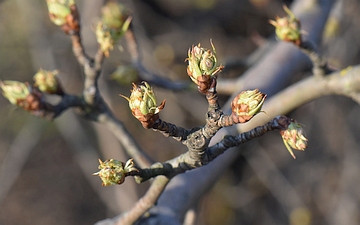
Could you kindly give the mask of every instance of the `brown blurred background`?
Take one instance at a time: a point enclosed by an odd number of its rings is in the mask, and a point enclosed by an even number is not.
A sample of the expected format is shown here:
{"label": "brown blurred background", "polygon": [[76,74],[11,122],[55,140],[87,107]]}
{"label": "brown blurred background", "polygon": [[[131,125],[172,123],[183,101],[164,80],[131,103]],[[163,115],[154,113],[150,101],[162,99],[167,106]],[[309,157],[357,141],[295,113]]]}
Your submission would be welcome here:
{"label": "brown blurred background", "polygon": [[[360,113],[360,107],[349,99],[339,96],[330,96],[308,103],[289,114],[304,125],[309,139],[309,148],[304,152],[296,152],[297,160],[291,158],[277,133],[271,133],[247,145],[243,156],[238,159],[200,202],[198,224],[233,224],[250,225],[289,224],[293,225],[322,224],[360,224],[360,179],[358,175],[360,168],[360,123],[357,118]],[[123,152],[118,142],[106,128],[77,117],[71,109],[53,122],[42,120],[14,107],[4,98],[0,96],[0,225],[25,225],[29,224],[48,225],[93,224],[102,219],[114,216],[130,208],[148,187],[148,183],[136,185],[131,177],[121,186],[103,188],[99,179],[90,175],[97,170],[97,159],[115,158],[124,161],[128,158]],[[210,48],[209,39],[213,39],[221,63],[238,62],[237,66],[221,75],[221,79],[237,77],[248,68],[242,63],[259,47],[273,40],[273,28],[267,21],[278,15],[284,16],[282,5],[292,1],[268,0],[170,0],[145,1],[124,1],[134,15],[134,24],[144,63],[149,70],[176,81],[187,81],[186,66],[187,49],[193,44],[201,43]],[[72,53],[70,39],[48,20],[46,4],[43,0],[6,0],[0,2],[0,80],[30,81],[39,68],[60,70],[60,79],[69,93],[76,94],[82,91],[82,74]],[[170,138],[166,138],[150,130],[144,130],[132,116],[125,100],[117,95],[129,93],[131,85],[121,85],[110,79],[110,74],[120,65],[130,65],[130,60],[125,41],[120,41],[119,45],[106,60],[100,83],[101,91],[109,105],[147,152],[161,162],[184,152],[184,147]],[[335,3],[320,49],[333,68],[342,68],[359,63],[360,17],[360,3],[355,0],[343,0]],[[207,106],[203,96],[194,91],[174,92],[155,87],[159,99],[167,98],[167,104],[161,115],[163,119],[187,128],[202,125]],[[83,40],[87,51],[92,56],[97,47],[93,31],[93,26],[98,16],[102,1],[97,0],[77,1],[81,15]],[[310,74],[294,74],[294,81]],[[221,97],[223,103],[229,97],[224,93]]]}

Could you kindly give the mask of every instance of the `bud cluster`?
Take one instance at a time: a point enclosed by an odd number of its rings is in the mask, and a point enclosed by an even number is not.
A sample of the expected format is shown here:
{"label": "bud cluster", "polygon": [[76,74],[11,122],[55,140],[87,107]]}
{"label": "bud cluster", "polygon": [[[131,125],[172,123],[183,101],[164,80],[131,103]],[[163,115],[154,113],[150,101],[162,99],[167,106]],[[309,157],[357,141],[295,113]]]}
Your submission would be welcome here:
{"label": "bud cluster", "polygon": [[283,18],[278,17],[277,16],[275,20],[270,20],[269,22],[276,28],[275,32],[277,36],[279,39],[287,42],[291,42],[299,46],[300,45],[302,41],[301,34],[300,22],[296,17],[290,10],[290,9],[285,6],[284,5],[284,9],[288,16],[286,17],[281,17]]}
{"label": "bud cluster", "polygon": [[61,86],[57,77],[58,72],[57,70],[51,71],[40,69],[34,76],[33,78],[35,82],[34,86],[38,88],[41,91],[50,94],[59,94],[59,95],[63,94],[63,92]]}
{"label": "bud cluster", "polygon": [[96,28],[96,32],[95,30],[97,40],[100,45],[100,47],[105,56],[109,57],[109,51],[113,49],[115,42],[119,40],[122,37],[129,27],[131,21],[131,17],[129,15],[128,11],[120,4],[113,1],[108,1],[102,9],[102,15],[101,20],[97,23]]}
{"label": "bud cluster", "polygon": [[217,74],[222,70],[224,66],[218,64],[216,55],[216,51],[214,46],[212,42],[210,41],[213,51],[203,48],[199,44],[196,46],[192,46],[188,51],[188,58],[185,60],[188,61],[187,72],[193,82],[197,85],[200,92],[205,93],[210,87],[213,82],[213,79],[216,79]]}
{"label": "bud cluster", "polygon": [[16,81],[7,80],[3,81],[0,81],[0,87],[2,91],[3,96],[8,99],[11,104],[21,107],[25,110],[33,112],[45,109],[45,98],[43,93],[63,95],[64,93],[60,84],[56,76],[58,73],[58,71],[48,71],[40,69],[33,77],[35,82],[33,86],[27,83]]}
{"label": "bud cluster", "polygon": [[233,119],[235,123],[244,123],[248,121],[254,116],[261,111],[261,109],[267,95],[262,93],[257,89],[254,90],[251,90],[243,91],[234,98],[231,104],[232,114]]}
{"label": "bud cluster", "polygon": [[161,104],[157,106],[156,98],[152,88],[147,82],[142,82],[141,84],[137,85],[133,83],[133,87],[130,97],[125,97],[127,96],[119,95],[128,100],[130,109],[131,109],[133,116],[139,120],[145,128],[149,128],[158,118],[158,113],[164,108],[165,104],[165,100],[163,100]]}
{"label": "bud cluster", "polygon": [[307,139],[305,136],[305,132],[302,126],[294,120],[291,120],[289,125],[288,125],[286,129],[280,130],[280,133],[282,137],[284,143],[287,149],[293,158],[296,159],[296,157],[293,152],[292,149],[304,151],[307,146]]}
{"label": "bud cluster", "polygon": [[80,28],[80,22],[76,5],[74,1],[75,0],[46,0],[48,8],[50,20],[57,26],[61,26],[64,31],[68,34],[75,33],[79,32]]}
{"label": "bud cluster", "polygon": [[29,84],[16,81],[7,80],[5,81],[1,81],[0,84],[0,88],[2,89],[2,93],[4,97],[8,99],[11,104],[18,106],[28,111],[37,111],[43,108],[44,106],[43,97],[41,93],[35,89],[32,88]]}
{"label": "bud cluster", "polygon": [[93,173],[94,176],[98,176],[101,178],[102,182],[102,186],[120,185],[121,184],[125,181],[125,177],[131,172],[134,171],[138,171],[135,167],[133,160],[131,159],[124,163],[120,161],[112,159],[109,159],[103,162],[99,159],[99,168],[98,166],[99,171],[95,173]]}

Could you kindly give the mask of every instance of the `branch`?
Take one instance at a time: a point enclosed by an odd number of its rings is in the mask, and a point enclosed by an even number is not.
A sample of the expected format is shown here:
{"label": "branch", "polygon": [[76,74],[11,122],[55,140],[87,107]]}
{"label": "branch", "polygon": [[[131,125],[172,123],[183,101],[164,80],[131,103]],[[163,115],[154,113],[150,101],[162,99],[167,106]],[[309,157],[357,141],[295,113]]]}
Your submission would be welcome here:
{"label": "branch", "polygon": [[[181,220],[186,212],[202,194],[212,186],[227,167],[240,153],[240,151],[228,150],[227,152],[207,166],[177,176],[171,180],[166,189],[159,199],[156,207],[151,211],[154,215],[153,220],[161,220],[162,217],[169,217],[157,209],[167,208],[171,213],[173,220]],[[282,89],[290,79],[290,75],[309,65],[309,60],[295,48],[289,44],[285,43],[278,43],[269,54],[265,55],[264,59],[245,73],[237,85],[239,90],[258,88],[270,96]],[[328,1],[319,3],[320,5],[311,9],[305,9],[301,7],[302,1],[298,1],[294,8],[295,13],[298,13],[304,29],[309,33],[308,39],[315,43],[319,43],[323,28],[328,14],[334,1]],[[216,137],[223,136],[230,131],[218,132],[213,141],[216,141]],[[281,115],[282,107],[278,108],[277,115]],[[187,196],[187,199],[179,196]],[[236,93],[230,98],[234,98]]]}
{"label": "branch", "polygon": [[145,80],[151,84],[168,89],[172,90],[177,91],[188,89],[190,88],[191,83],[189,82],[174,82],[170,80],[149,71],[146,68],[142,63],[140,54],[139,47],[132,25],[130,25],[130,26],[126,33],[125,34],[125,38],[127,42],[128,48],[131,58],[132,62],[135,67],[139,72],[140,80]]}

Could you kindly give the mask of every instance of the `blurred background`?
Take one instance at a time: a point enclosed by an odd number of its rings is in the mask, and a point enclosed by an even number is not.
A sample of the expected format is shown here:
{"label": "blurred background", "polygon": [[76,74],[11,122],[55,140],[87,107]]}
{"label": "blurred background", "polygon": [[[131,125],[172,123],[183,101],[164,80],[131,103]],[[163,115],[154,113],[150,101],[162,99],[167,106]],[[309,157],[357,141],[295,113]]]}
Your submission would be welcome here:
{"label": "blurred background", "polygon": [[[296,152],[297,159],[293,160],[286,150],[277,132],[271,133],[248,144],[244,152],[199,203],[199,214],[197,224],[236,224],[247,225],[290,224],[294,225],[321,224],[360,224],[360,178],[358,174],[360,170],[360,123],[358,119],[360,107],[350,99],[339,96],[328,96],[307,104],[288,114],[305,126],[310,145],[305,152]],[[112,217],[131,208],[136,200],[146,192],[148,184],[135,184],[131,177],[122,186],[102,188],[100,179],[90,175],[97,170],[97,159],[114,158],[125,162],[128,158],[110,131],[100,125],[80,119],[71,109],[53,121],[45,121],[14,107],[4,97],[0,97],[0,225],[50,224],[54,225],[91,224],[108,217]],[[144,65],[151,71],[174,81],[188,81],[185,60],[189,46],[200,43],[209,49],[209,38],[214,42],[220,62],[233,66],[221,74],[220,81],[238,77],[258,59],[253,53],[260,47],[274,42],[274,28],[267,22],[277,15],[284,16],[282,5],[293,1],[267,0],[167,0],[145,1],[124,1],[134,16],[133,23],[140,47]],[[32,77],[39,68],[60,71],[60,79],[66,91],[72,94],[81,94],[83,75],[72,53],[70,39],[48,19],[46,2],[42,0],[1,0],[0,5],[0,80],[32,81]],[[111,79],[111,75],[118,66],[130,66],[131,62],[126,43],[123,39],[106,60],[100,82],[101,92],[116,115],[126,126],[143,148],[158,161],[164,161],[184,152],[185,148],[174,140],[149,130],[144,130],[132,116],[125,100],[117,94],[127,95],[132,87]],[[360,37],[360,3],[356,0],[338,0],[333,7],[320,49],[333,68],[341,69],[359,63]],[[166,108],[160,114],[164,120],[189,128],[202,124],[207,107],[204,97],[195,90],[175,92],[155,87],[158,99],[167,99]],[[99,10],[104,1],[96,0],[78,0],[77,4],[81,14],[83,42],[89,55],[93,55],[97,48],[93,27],[99,15]],[[295,81],[310,74],[293,74]],[[220,98],[223,104],[229,96],[224,92]]]}

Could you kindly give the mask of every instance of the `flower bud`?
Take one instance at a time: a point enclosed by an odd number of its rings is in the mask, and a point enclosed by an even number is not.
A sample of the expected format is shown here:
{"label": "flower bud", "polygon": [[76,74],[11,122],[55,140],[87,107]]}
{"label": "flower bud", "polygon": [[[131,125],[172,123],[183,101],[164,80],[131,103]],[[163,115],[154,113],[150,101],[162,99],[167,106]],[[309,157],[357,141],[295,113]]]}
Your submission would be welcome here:
{"label": "flower bud", "polygon": [[133,88],[131,92],[131,94],[129,98],[125,97],[129,102],[129,106],[132,111],[138,111],[143,115],[151,114],[155,114],[159,113],[162,109],[163,107],[162,105],[158,106],[156,104],[156,98],[152,88],[147,82],[143,82],[139,85],[137,85],[133,83]]}
{"label": "flower bud", "polygon": [[100,166],[97,168],[101,170],[92,174],[101,178],[102,182],[102,186],[120,185],[124,182],[125,178],[130,172],[134,171],[138,171],[134,166],[133,160],[131,159],[126,162],[126,164],[120,161],[112,159],[109,159],[103,162],[99,159],[99,165]]}
{"label": "flower bud", "polygon": [[[188,58],[185,60],[188,61],[187,72],[193,82],[201,88],[199,89],[210,89],[211,79],[216,78],[217,74],[223,69],[223,66],[217,63],[216,51],[212,41],[210,41],[213,51],[203,48],[199,44],[196,46],[192,46],[188,51]],[[204,85],[206,87],[200,87]]]}
{"label": "flower bud", "polygon": [[133,84],[133,88],[131,94],[129,98],[125,96],[119,95],[123,97],[128,100],[130,109],[131,109],[133,116],[139,120],[145,128],[150,128],[155,121],[159,118],[158,113],[164,108],[165,104],[165,100],[163,100],[161,104],[157,106],[156,98],[153,91],[151,87],[147,82],[143,81],[140,85]]}
{"label": "flower bud", "polygon": [[8,80],[6,81],[1,81],[0,84],[0,88],[1,86],[3,96],[8,99],[10,103],[14,105],[18,105],[21,101],[25,100],[28,95],[30,95],[30,87],[26,84],[21,82]]}
{"label": "flower bud", "polygon": [[50,20],[55,24],[62,27],[63,31],[67,34],[78,33],[80,29],[80,21],[76,5],[74,1],[75,0],[46,0],[48,8]]}
{"label": "flower bud", "polygon": [[281,130],[280,133],[282,137],[285,146],[293,158],[296,159],[296,157],[293,152],[292,149],[304,151],[307,146],[307,139],[305,136],[305,132],[302,126],[294,120],[291,120],[290,124],[288,125],[287,129]]}
{"label": "flower bud", "polygon": [[101,49],[107,58],[109,55],[109,51],[112,50],[115,43],[117,41],[121,38],[130,26],[131,18],[128,14],[127,10],[120,4],[110,1],[102,8],[102,14],[101,21],[98,22],[96,28],[96,37]]}
{"label": "flower bud", "polygon": [[11,104],[18,106],[28,111],[37,111],[44,108],[44,105],[42,93],[36,90],[31,88],[27,83],[24,83],[16,81],[2,81],[1,83],[0,81],[0,86],[3,92],[2,94],[9,100]]}
{"label": "flower bud", "polygon": [[232,116],[235,123],[244,123],[248,121],[255,115],[261,111],[261,109],[267,95],[262,93],[257,89],[253,90],[250,90],[244,91],[237,95],[233,100],[231,104],[232,112]]}
{"label": "flower bud", "polygon": [[269,22],[276,28],[275,32],[278,38],[281,40],[288,42],[292,42],[299,46],[302,41],[301,34],[300,22],[290,10],[285,6],[284,5],[284,9],[288,15],[289,16],[281,18],[276,16],[276,20],[270,20]]}
{"label": "flower bud", "polygon": [[51,94],[60,94],[62,93],[62,89],[57,78],[58,70],[50,71],[40,69],[34,76],[33,78],[35,82],[34,86],[37,87],[40,91],[45,92]]}

